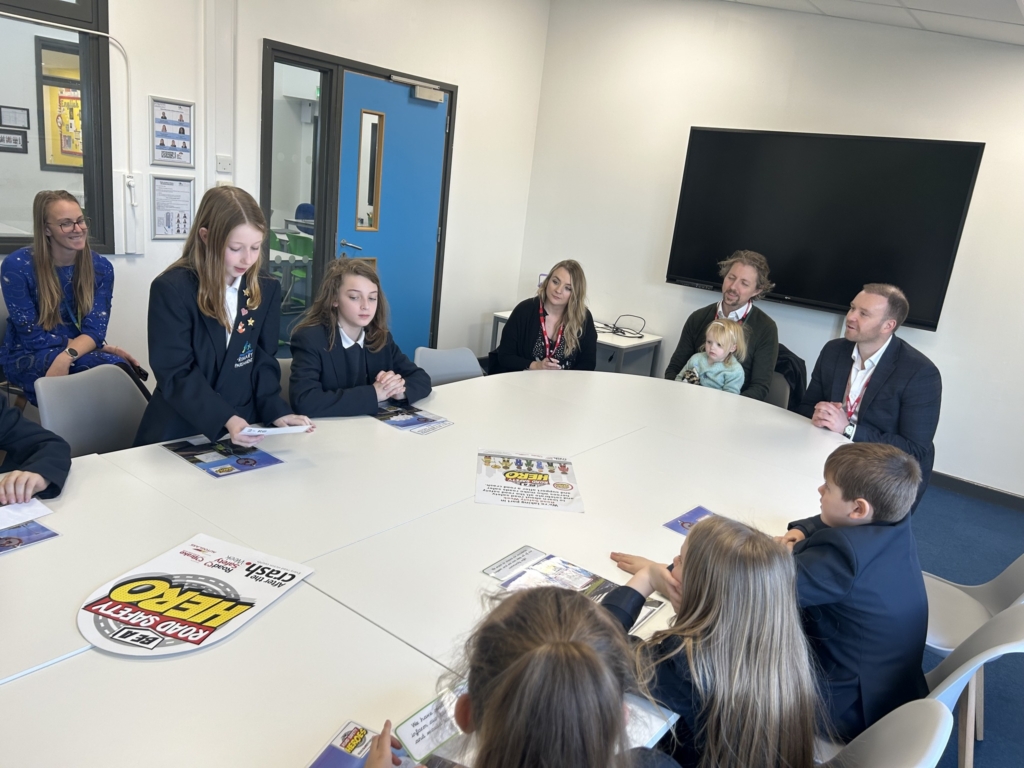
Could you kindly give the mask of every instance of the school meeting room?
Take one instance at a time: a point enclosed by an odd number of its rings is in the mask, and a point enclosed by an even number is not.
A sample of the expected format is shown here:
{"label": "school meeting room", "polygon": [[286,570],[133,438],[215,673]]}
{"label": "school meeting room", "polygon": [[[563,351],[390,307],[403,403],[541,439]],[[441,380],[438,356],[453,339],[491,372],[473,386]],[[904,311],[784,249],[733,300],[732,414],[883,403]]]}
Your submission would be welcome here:
{"label": "school meeting room", "polygon": [[1005,768],[1024,766],[1024,420],[1021,408],[1024,244],[1024,0],[11,0],[0,3],[0,767],[535,768]]}

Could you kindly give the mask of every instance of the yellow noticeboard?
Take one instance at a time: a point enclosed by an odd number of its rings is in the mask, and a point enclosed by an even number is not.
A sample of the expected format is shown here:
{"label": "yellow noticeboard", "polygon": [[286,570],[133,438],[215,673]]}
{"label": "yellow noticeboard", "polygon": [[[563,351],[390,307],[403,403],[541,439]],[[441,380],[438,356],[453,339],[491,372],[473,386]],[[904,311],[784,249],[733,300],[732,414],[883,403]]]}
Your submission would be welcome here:
{"label": "yellow noticeboard", "polygon": [[52,85],[43,85],[43,97],[45,136],[45,156],[47,165],[53,165],[83,168],[81,96],[80,90]]}

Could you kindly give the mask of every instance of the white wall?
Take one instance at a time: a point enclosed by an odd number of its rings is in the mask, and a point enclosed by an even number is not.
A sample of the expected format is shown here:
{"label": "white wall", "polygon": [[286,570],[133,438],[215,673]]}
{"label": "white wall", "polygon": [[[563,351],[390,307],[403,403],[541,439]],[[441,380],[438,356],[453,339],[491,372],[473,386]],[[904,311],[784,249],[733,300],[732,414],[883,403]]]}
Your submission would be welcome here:
{"label": "white wall", "polygon": [[[1024,48],[911,30],[706,0],[553,0],[518,296],[531,294],[537,275],[561,258],[579,258],[587,271],[590,305],[598,319],[629,312],[646,316],[651,332],[667,337],[661,355],[667,362],[687,314],[714,299],[708,292],[665,284],[665,274],[690,125],[979,141],[987,145],[937,333],[906,329],[900,334],[939,365],[944,381],[943,409],[936,441],[936,470],[1017,494],[1024,494],[1021,392],[1024,370],[1019,340],[1024,314],[1018,287],[1024,232]],[[778,322],[781,341],[813,364],[822,345],[839,332],[838,316],[766,302],[761,306]]]}
{"label": "white wall", "polygon": [[491,312],[512,305],[519,270],[548,19],[548,0],[435,0],[429,4],[412,0],[351,0],[342,3],[319,0],[290,0],[286,14],[276,0],[239,0],[237,41],[236,144],[236,183],[254,193],[259,186],[261,42],[267,38],[459,86],[438,343],[440,347],[469,346],[482,354],[489,340]]}

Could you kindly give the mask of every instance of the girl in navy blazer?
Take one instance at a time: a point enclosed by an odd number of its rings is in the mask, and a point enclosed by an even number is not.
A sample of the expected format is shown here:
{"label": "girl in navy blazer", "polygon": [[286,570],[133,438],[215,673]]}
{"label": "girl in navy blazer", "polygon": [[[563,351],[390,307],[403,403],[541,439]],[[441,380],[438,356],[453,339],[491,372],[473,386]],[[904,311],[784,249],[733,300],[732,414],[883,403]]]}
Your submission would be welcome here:
{"label": "girl in navy blazer", "polygon": [[378,411],[378,403],[390,399],[416,402],[431,392],[431,377],[403,354],[387,329],[388,306],[375,268],[363,259],[339,259],[329,266],[316,299],[294,329],[291,341],[293,358],[290,385],[291,404],[295,411],[312,417],[372,415]]}
{"label": "girl in navy blazer", "polygon": [[156,278],[151,285],[148,324],[149,353],[158,384],[137,432],[136,445],[179,439],[200,433],[214,441],[226,432],[233,443],[251,447],[263,438],[239,434],[254,421],[279,426],[313,425],[307,417],[294,415],[280,394],[280,367],[275,357],[280,314],[280,287],[276,280],[259,274],[260,252],[268,228],[261,210],[250,194],[236,187],[214,187],[204,194],[180,259]]}

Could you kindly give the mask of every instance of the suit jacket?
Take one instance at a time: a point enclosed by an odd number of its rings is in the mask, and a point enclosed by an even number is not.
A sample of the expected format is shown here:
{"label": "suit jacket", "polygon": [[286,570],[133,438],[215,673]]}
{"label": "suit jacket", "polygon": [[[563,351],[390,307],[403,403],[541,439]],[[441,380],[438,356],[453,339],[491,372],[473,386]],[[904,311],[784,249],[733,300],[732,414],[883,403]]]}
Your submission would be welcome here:
{"label": "suit jacket", "polygon": [[[779,351],[778,332],[775,322],[755,304],[743,323],[744,334],[747,345],[747,355],[742,363],[745,379],[740,395],[763,401],[767,398]],[[688,361],[705,343],[706,329],[716,317],[718,306],[717,302],[693,312],[685,323],[678,343],[665,372],[665,379],[674,380]]]}
{"label": "suit jacket", "polygon": [[24,417],[20,410],[8,404],[7,398],[0,399],[0,449],[7,452],[0,470],[0,474],[18,470],[39,474],[49,481],[49,485],[36,495],[40,498],[51,498],[60,494],[71,466],[71,452],[68,443],[60,437]]}
{"label": "suit jacket", "polygon": [[[921,464],[922,478],[918,499],[924,493],[934,462],[934,436],[939,418],[941,399],[941,379],[938,369],[928,358],[898,337],[893,337],[889,346],[879,361],[863,393],[853,442],[875,442],[893,445],[914,456]],[[811,380],[799,410],[804,416],[811,417],[816,404],[821,401],[842,402],[851,371],[854,342],[837,339],[827,343],[822,350],[813,370]]]}
{"label": "suit jacket", "polygon": [[921,668],[929,618],[927,598],[909,514],[897,523],[873,523],[857,526],[830,528],[818,516],[789,524],[803,531],[807,538],[795,545],[793,552],[797,567],[797,592],[806,634],[819,663],[825,702],[836,730],[847,741],[899,706],[929,693]]}
{"label": "suit jacket", "polygon": [[242,278],[236,315],[233,322],[230,343],[225,347],[226,329],[215,319],[202,315],[197,304],[198,276],[189,268],[173,268],[158,276],[151,284],[148,323],[149,354],[157,385],[143,416],[135,441],[139,445],[183,438],[200,433],[214,440],[225,432],[225,423],[236,414],[251,423],[270,423],[292,411],[280,395],[280,368],[276,358],[280,320],[280,284],[268,276],[259,276],[262,298],[260,305],[252,309],[246,308],[246,276]]}
{"label": "suit jacket", "polygon": [[328,349],[328,330],[320,325],[300,328],[292,336],[291,345],[293,358],[290,382],[290,398],[295,413],[316,417],[372,415],[378,411],[377,395],[372,383],[380,371],[392,371],[403,377],[406,383],[406,401],[411,403],[422,399],[431,393],[430,376],[403,354],[389,332],[385,345],[376,353],[365,347],[366,381],[364,385],[343,389],[348,379],[348,362],[339,334],[332,349]]}
{"label": "suit jacket", "polygon": [[[540,319],[540,298],[535,296],[520,302],[513,310],[503,328],[499,346],[489,354],[488,370],[490,374],[526,370],[534,360],[534,347],[541,332]],[[591,312],[587,310],[585,324],[576,350],[565,358],[565,368],[595,371],[597,362],[597,333]]]}

